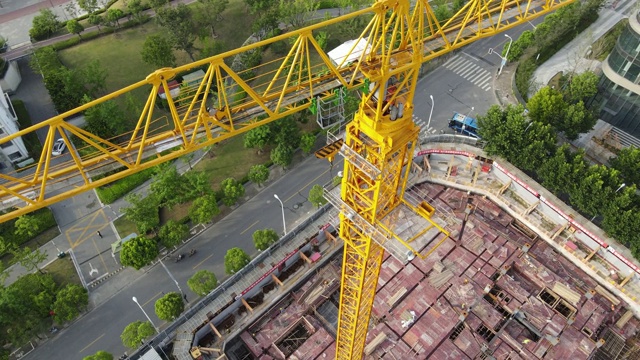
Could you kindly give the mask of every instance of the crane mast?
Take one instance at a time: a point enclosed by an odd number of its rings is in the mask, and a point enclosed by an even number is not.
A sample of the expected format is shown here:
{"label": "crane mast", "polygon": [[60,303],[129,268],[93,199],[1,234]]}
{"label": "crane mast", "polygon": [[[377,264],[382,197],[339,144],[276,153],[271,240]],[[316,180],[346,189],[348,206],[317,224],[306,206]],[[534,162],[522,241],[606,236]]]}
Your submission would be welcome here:
{"label": "crane mast", "polygon": [[[6,212],[0,216],[0,221],[5,221],[224,140],[310,107],[314,99],[331,97],[335,88],[361,89],[362,99],[353,121],[347,125],[340,153],[345,157],[341,187],[325,191],[326,196],[340,211],[340,237],[345,240],[336,349],[336,359],[362,359],[380,269],[385,251],[405,263],[407,256],[427,256],[418,245],[420,237],[440,233],[447,237],[449,232],[430,218],[434,210],[429,204],[412,202],[404,196],[412,158],[420,129],[412,121],[416,85],[420,68],[423,63],[477,40],[511,28],[570,3],[575,0],[470,0],[451,18],[442,24],[437,19],[427,0],[419,0],[412,5],[408,0],[378,0],[370,7],[243,47],[232,51],[175,68],[158,70],[143,80],[27,129],[0,139],[0,144],[39,129],[48,130],[40,159],[26,174],[0,174],[0,203]],[[132,131],[112,139],[103,139],[69,123],[67,119],[83,111],[142,88],[150,93]],[[314,38],[314,32],[359,16],[372,16],[370,21],[343,61],[334,63]],[[238,70],[228,65],[236,55],[257,51],[278,41],[287,41],[293,45],[274,70],[261,68]],[[207,69],[199,83],[181,89],[180,99],[171,97],[169,81],[180,74],[198,68]],[[53,166],[51,150],[57,136],[64,139],[70,149],[71,160]],[[410,239],[397,223],[409,214],[422,220],[414,220]],[[158,110],[156,104],[160,88],[166,95],[167,110]],[[346,61],[349,55],[356,54],[356,44],[367,44],[354,61]],[[83,144],[81,150],[71,146],[70,135],[75,135]],[[157,126],[158,119],[164,119],[168,126]]]}

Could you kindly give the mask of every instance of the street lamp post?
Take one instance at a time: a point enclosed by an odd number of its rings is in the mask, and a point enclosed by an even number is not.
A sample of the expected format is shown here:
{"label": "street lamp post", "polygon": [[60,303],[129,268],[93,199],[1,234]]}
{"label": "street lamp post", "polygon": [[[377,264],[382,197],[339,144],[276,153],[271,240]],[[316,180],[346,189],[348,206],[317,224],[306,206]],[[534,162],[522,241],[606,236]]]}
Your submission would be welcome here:
{"label": "street lamp post", "polygon": [[624,184],[623,182],[620,186],[615,192],[616,193],[626,186],[625,182]]}
{"label": "street lamp post", "polygon": [[284,231],[284,235],[286,235],[287,234],[286,227],[285,217],[284,208],[283,202],[281,200],[276,193],[275,195],[274,193],[274,198],[278,200],[280,202],[282,211],[283,227]]}
{"label": "street lamp post", "polygon": [[139,303],[136,297],[135,296],[131,298],[138,306],[145,316],[149,321],[152,325],[158,334],[160,332],[159,330],[150,318],[143,308]]}
{"label": "street lamp post", "polygon": [[185,301],[187,301],[186,295],[181,289],[178,282],[177,281],[169,270],[166,266],[162,261],[161,258],[159,261],[162,266],[169,276],[174,282]]}
{"label": "street lamp post", "polygon": [[505,56],[503,57],[501,63],[498,73],[499,76],[501,73],[503,68],[507,61],[508,55],[513,39],[507,34],[505,34],[505,37],[509,38],[509,42]]}
{"label": "street lamp post", "polygon": [[429,95],[429,96],[431,100],[431,108],[428,120],[427,127],[427,132],[430,128],[430,124],[432,117],[434,105],[434,99],[432,95]]}

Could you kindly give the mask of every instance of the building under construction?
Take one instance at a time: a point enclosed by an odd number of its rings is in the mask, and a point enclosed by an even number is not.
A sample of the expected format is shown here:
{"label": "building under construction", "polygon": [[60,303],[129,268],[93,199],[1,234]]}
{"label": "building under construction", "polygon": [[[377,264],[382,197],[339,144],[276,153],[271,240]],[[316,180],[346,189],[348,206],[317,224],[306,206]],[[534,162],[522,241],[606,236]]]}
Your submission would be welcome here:
{"label": "building under construction", "polygon": [[[409,188],[409,197],[429,201],[447,221],[448,237],[441,233],[428,240],[421,252],[429,256],[401,260],[386,254],[381,270],[365,350],[366,359],[587,359],[640,359],[639,322],[634,315],[633,304],[627,303],[587,272],[569,256],[562,255],[557,247],[488,197],[436,183],[439,170],[443,178],[462,183],[466,173],[474,184],[500,178],[492,171],[498,164],[488,164],[486,159],[471,159],[467,169],[453,156],[449,162],[439,161],[433,154],[430,167],[431,181],[418,183]],[[328,255],[323,264],[313,269],[316,251],[305,251],[300,258],[282,273],[287,280],[296,279],[290,289],[278,294],[282,281],[276,276],[262,288],[261,293],[248,300],[225,323],[201,325],[207,335],[193,338],[191,354],[204,359],[330,359],[335,357],[335,340],[338,317],[342,254],[337,243],[327,241],[328,233],[319,242],[315,237],[305,242],[316,246],[315,250]],[[579,242],[568,227],[558,228],[550,226],[548,231],[568,251]],[[599,256],[597,251],[580,263],[587,264]],[[530,206],[520,201],[521,210],[509,204],[509,209],[521,211]],[[619,277],[616,286],[628,283]],[[528,212],[536,217],[535,207]]]}

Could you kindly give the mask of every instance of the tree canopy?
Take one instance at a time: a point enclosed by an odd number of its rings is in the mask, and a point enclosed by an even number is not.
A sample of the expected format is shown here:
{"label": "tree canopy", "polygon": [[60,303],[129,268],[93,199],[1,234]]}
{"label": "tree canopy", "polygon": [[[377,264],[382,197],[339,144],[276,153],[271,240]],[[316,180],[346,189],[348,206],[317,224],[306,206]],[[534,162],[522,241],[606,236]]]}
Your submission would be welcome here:
{"label": "tree canopy", "polygon": [[228,250],[224,257],[225,269],[226,274],[233,274],[239,271],[251,261],[251,259],[247,253],[243,250],[237,247],[235,247]]}
{"label": "tree canopy", "polygon": [[319,207],[327,203],[327,201],[324,196],[324,191],[323,187],[317,184],[310,189],[308,198],[309,200],[314,206]]}
{"label": "tree canopy", "polygon": [[41,40],[50,36],[58,30],[60,23],[58,20],[58,16],[53,13],[51,9],[45,8],[47,9],[41,9],[38,15],[35,16],[32,21],[32,27],[29,31],[30,37],[36,40]]}
{"label": "tree canopy", "polygon": [[220,210],[217,204],[217,200],[215,194],[211,193],[211,194],[196,198],[193,202],[189,210],[189,216],[192,221],[196,223],[203,224],[208,223],[212,218],[220,213]]}
{"label": "tree canopy", "polygon": [[257,250],[264,250],[268,248],[279,239],[278,233],[273,229],[264,229],[260,230],[256,230],[252,235],[254,244]]}
{"label": "tree canopy", "polygon": [[88,356],[84,357],[83,360],[113,360],[113,355],[105,351],[99,350],[101,351],[97,351],[95,354]]}
{"label": "tree canopy", "polygon": [[478,116],[479,134],[486,143],[484,150],[490,155],[497,155],[502,156],[516,166],[526,170],[533,170],[539,167],[548,156],[555,151],[556,136],[550,125],[545,125],[536,121],[531,121],[524,115],[524,108],[520,105],[515,106],[511,105],[504,109],[497,105],[493,105],[485,115]]}
{"label": "tree canopy", "polygon": [[193,54],[195,50],[194,43],[196,35],[193,31],[191,21],[191,8],[184,4],[180,4],[175,7],[163,7],[156,10],[156,18],[159,24],[167,30],[174,48],[185,51],[188,54],[192,61],[196,61]]}
{"label": "tree canopy", "polygon": [[88,293],[86,289],[79,285],[75,284],[69,284],[63,288],[57,293],[55,301],[53,305],[53,310],[55,313],[55,319],[60,322],[64,322],[72,320],[78,316],[88,305]]}
{"label": "tree canopy", "polygon": [[184,302],[182,297],[180,293],[174,292],[170,292],[165,295],[159,299],[155,302],[155,312],[158,317],[159,318],[166,321],[172,321],[176,319],[184,310]]}
{"label": "tree canopy", "polygon": [[132,206],[122,208],[125,217],[130,221],[136,224],[137,229],[141,234],[145,234],[150,231],[155,229],[160,225],[159,210],[159,202],[153,194],[143,198],[139,193],[130,193],[125,198]]}
{"label": "tree canopy", "polygon": [[256,164],[258,165],[253,165],[250,169],[248,175],[249,180],[259,185],[259,186],[263,184],[268,179],[269,175],[269,169],[263,164]]}
{"label": "tree canopy", "polygon": [[129,324],[123,331],[121,335],[121,339],[124,346],[131,349],[137,349],[144,340],[150,337],[156,333],[151,323],[147,321],[144,322],[140,321],[136,321]]}
{"label": "tree canopy", "polygon": [[158,68],[169,67],[174,67],[176,64],[176,60],[171,43],[167,38],[161,35],[149,35],[144,43],[141,53],[143,61]]}
{"label": "tree canopy", "polygon": [[158,248],[157,244],[154,240],[146,238],[145,236],[139,236],[124,243],[120,253],[121,263],[126,266],[130,266],[137,270],[147,265],[158,256]]}
{"label": "tree canopy", "polygon": [[189,227],[185,224],[180,223],[173,220],[168,220],[160,229],[159,234],[158,234],[163,244],[168,248],[170,248],[179,245],[189,234]]}
{"label": "tree canopy", "polygon": [[617,156],[609,160],[612,167],[619,171],[626,184],[634,184],[638,187],[640,187],[640,148],[631,146],[619,150]]}
{"label": "tree canopy", "polygon": [[223,201],[225,205],[230,206],[236,204],[240,197],[244,196],[245,190],[244,186],[233,178],[228,178],[223,180],[221,184],[221,188],[223,195]]}
{"label": "tree canopy", "polygon": [[206,270],[200,270],[195,273],[187,282],[187,284],[192,291],[200,296],[204,296],[208,294],[217,287],[218,283],[217,279],[214,273],[210,271]]}

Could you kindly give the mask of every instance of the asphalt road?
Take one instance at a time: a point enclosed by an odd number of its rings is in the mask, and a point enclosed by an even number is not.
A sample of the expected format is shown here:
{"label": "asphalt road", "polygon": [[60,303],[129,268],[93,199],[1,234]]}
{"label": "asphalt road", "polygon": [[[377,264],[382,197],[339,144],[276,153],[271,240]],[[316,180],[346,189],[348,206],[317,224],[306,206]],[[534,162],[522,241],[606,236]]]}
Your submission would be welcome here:
{"label": "asphalt road", "polygon": [[[328,161],[309,158],[299,165],[220,221],[195,238],[179,252],[187,253],[191,248],[197,249],[196,255],[186,258],[178,263],[166,259],[165,264],[191,302],[197,298],[188,288],[186,281],[196,271],[204,269],[213,271],[220,281],[225,277],[223,261],[226,250],[232,247],[241,247],[250,254],[257,254],[252,242],[252,231],[267,228],[272,228],[282,232],[283,227],[281,206],[273,195],[277,194],[284,203],[285,218],[288,229],[292,229],[302,216],[314,212],[314,207],[305,199],[312,185],[326,183],[342,169],[338,163],[330,172]],[[57,334],[53,339],[38,348],[26,357],[30,359],[45,359],[56,360],[81,359],[100,350],[106,350],[117,356],[125,351],[120,339],[120,334],[129,323],[138,320],[145,320],[144,315],[132,300],[134,295],[157,326],[165,324],[154,315],[154,302],[164,293],[177,290],[176,286],[161,266],[155,266],[145,274],[132,281],[130,285],[118,293],[105,303],[81,318],[73,325]]]}
{"label": "asphalt road", "polygon": [[[455,55],[441,66],[421,78],[417,86],[414,115],[419,120],[415,121],[430,133],[438,133],[442,132],[450,134],[454,133],[447,125],[454,112],[465,114],[475,118],[479,114],[485,114],[488,109],[497,102],[492,84],[494,78],[497,73],[501,60],[497,54],[489,54],[488,49],[493,48],[500,54],[503,47],[510,40],[503,34],[509,34],[515,41],[524,30],[532,30],[533,26],[541,22],[543,18],[541,17],[529,23],[525,23],[506,32],[498,35],[480,40],[463,48]],[[429,129],[426,129],[432,104],[429,95],[433,95],[434,101],[433,113]]]}

